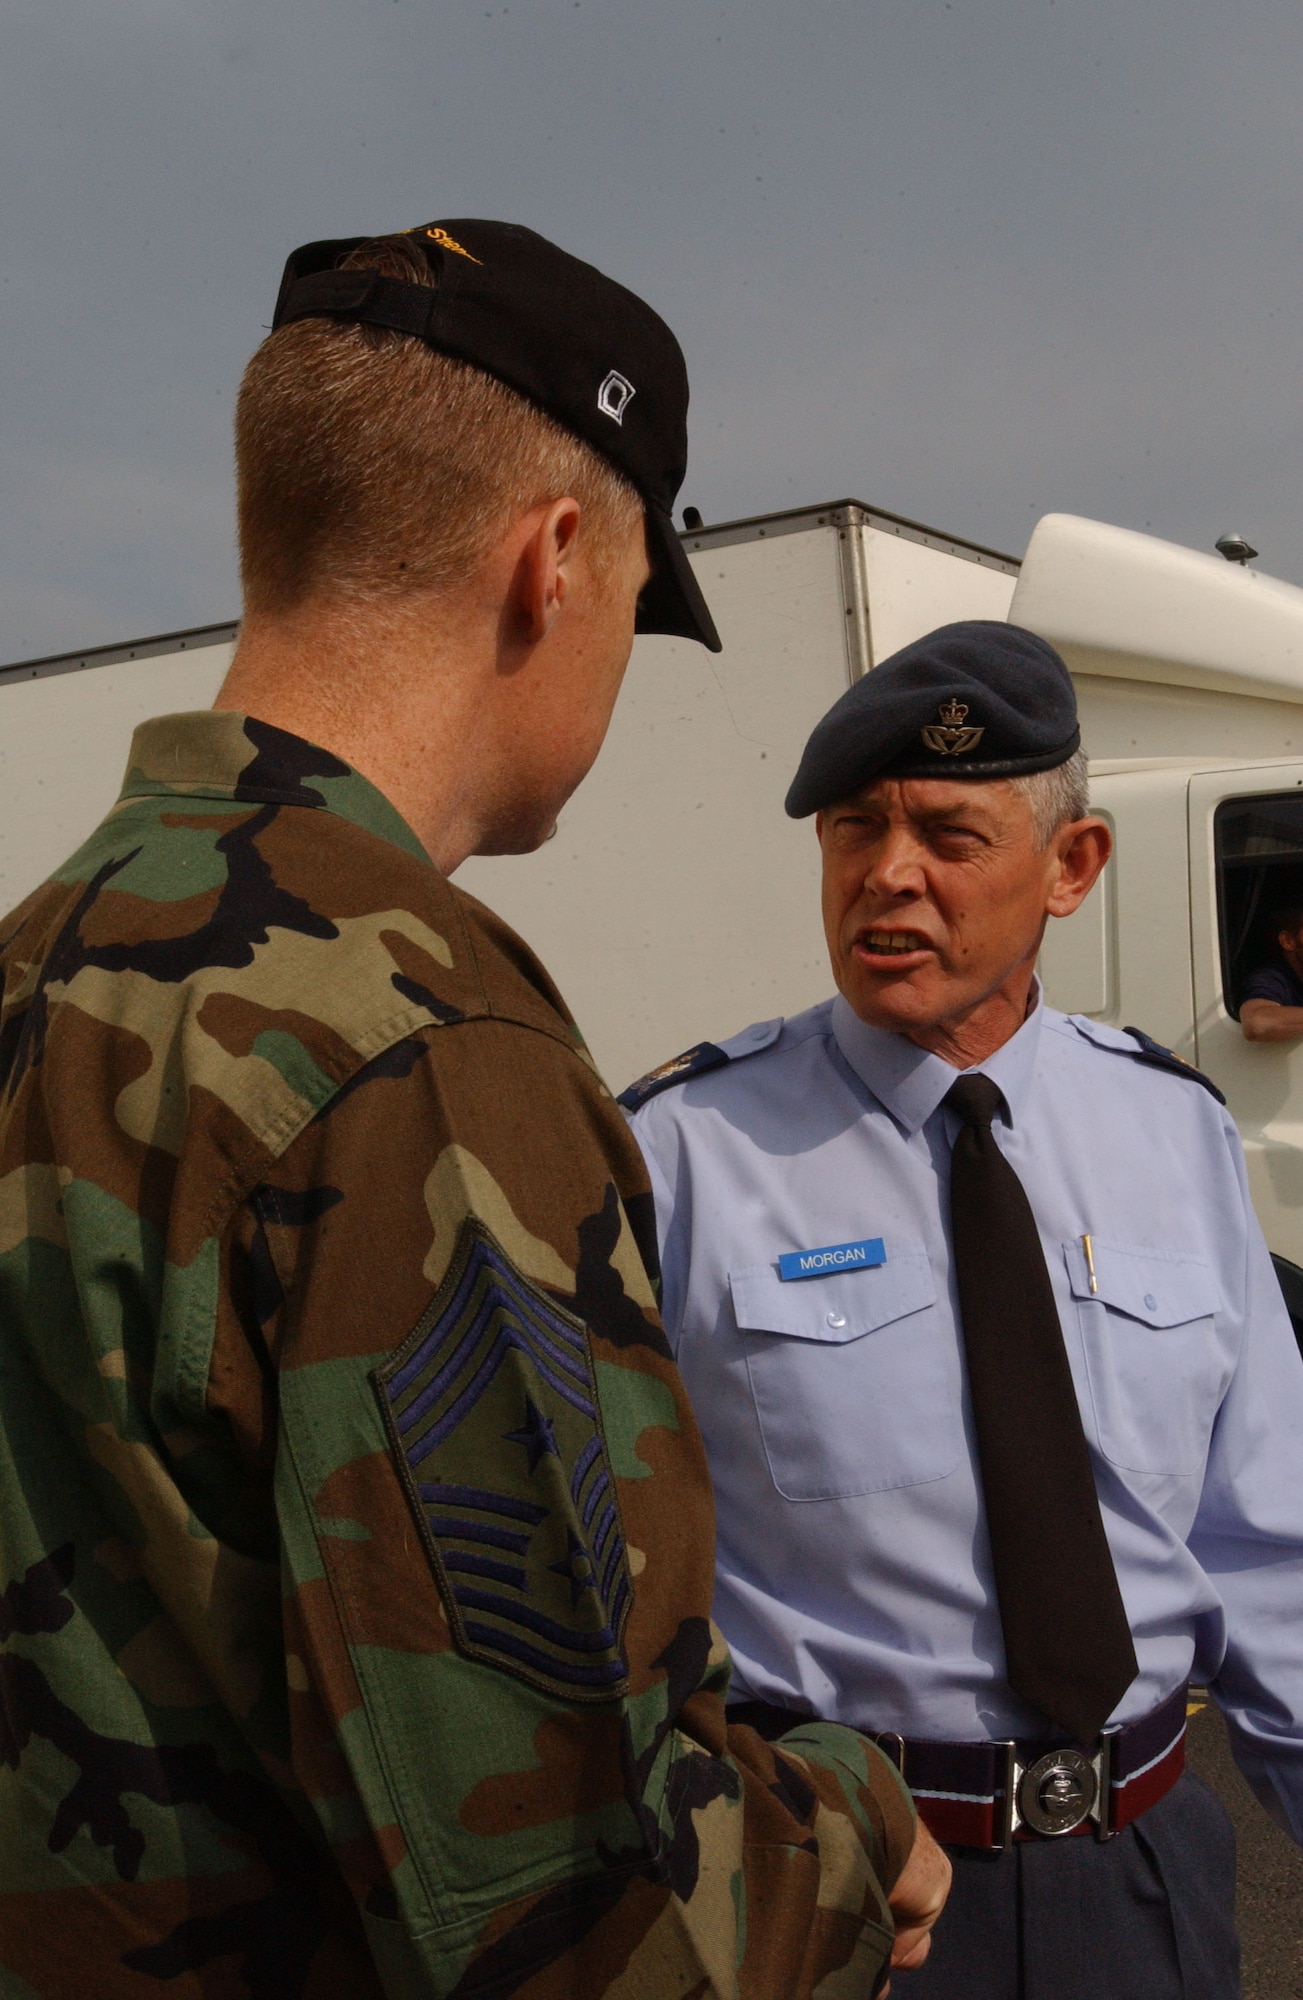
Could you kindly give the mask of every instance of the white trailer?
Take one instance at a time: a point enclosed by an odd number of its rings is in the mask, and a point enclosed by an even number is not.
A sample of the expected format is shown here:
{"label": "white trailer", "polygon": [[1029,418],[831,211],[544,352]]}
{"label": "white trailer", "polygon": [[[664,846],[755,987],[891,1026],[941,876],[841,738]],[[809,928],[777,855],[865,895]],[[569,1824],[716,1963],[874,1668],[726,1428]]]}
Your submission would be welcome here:
{"label": "white trailer", "polygon": [[[680,1047],[759,1017],[794,1011],[823,996],[829,979],[819,920],[817,851],[810,828],[786,820],[781,805],[802,742],[845,685],[898,646],[952,617],[1005,617],[1019,567],[1013,560],[850,502],[722,526],[684,537],[725,643],[718,657],[685,640],[639,638],[607,743],[594,770],[562,815],[557,835],[535,856],[470,860],[456,878],[519,929],[550,966],[615,1089]],[[0,911],[10,907],[66,857],[117,796],[131,728],[145,716],[209,704],[229,662],[236,628],[227,625],[100,651],[0,668]]]}
{"label": "white trailer", "polygon": [[[1212,1075],[1226,1094],[1245,1140],[1254,1195],[1298,1322],[1303,1325],[1303,1044],[1245,1044],[1235,1014],[1244,973],[1271,951],[1270,911],[1286,887],[1303,887],[1303,589],[1152,538],[1058,514],[1039,522],[1022,562],[849,501],[695,531],[683,536],[725,641],[721,656],[665,637],[639,639],[606,748],[548,844],[534,856],[469,860],[456,878],[520,929],[556,975],[614,1089],[682,1047],[809,1004],[828,991],[813,830],[785,819],[781,802],[808,730],[848,683],[909,640],[955,617],[1012,618],[1049,638],[1066,656],[1078,689],[1096,803],[1115,828],[1117,855],[1079,915],[1050,927],[1040,966],[1053,1003],[1118,1025],[1139,1024]],[[231,656],[233,625],[0,669],[0,910],[11,907],[71,851],[113,801],[133,724],[148,715],[208,704]]]}

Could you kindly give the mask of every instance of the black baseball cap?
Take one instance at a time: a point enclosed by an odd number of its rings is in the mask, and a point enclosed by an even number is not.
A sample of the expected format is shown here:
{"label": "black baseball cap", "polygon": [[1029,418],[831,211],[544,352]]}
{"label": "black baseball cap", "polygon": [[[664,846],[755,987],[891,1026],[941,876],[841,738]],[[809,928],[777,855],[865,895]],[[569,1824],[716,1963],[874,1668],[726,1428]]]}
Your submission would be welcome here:
{"label": "black baseball cap", "polygon": [[686,470],[688,383],[682,351],[667,324],[635,294],[523,226],[463,217],[422,225],[400,235],[423,254],[430,276],[419,285],[371,271],[338,269],[347,254],[376,239],[365,237],[314,242],[293,252],[286,265],[273,320],[273,330],[291,321],[319,316],[386,327],[414,337],[499,378],[593,448],[631,482],[644,502],[651,577],[638,603],[637,631],[693,638],[713,651],[722,650],[716,628],[672,521],[672,506]]}
{"label": "black baseball cap", "polygon": [[973,620],[946,625],[905,647],[851,685],[812,731],[785,802],[792,818],[809,816],[882,777],[996,780],[1037,773],[1063,764],[1081,747],[1075,689],[1063,659],[1047,642],[1023,628],[996,621]]}

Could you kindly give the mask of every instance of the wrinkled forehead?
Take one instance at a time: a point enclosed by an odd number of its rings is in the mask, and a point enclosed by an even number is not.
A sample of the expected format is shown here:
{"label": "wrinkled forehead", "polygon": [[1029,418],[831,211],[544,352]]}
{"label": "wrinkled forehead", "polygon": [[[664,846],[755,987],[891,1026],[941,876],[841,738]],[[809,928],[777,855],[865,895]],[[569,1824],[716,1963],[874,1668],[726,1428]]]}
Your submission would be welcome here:
{"label": "wrinkled forehead", "polygon": [[955,813],[969,820],[1018,820],[1031,817],[1030,806],[1016,780],[1005,778],[976,779],[891,777],[875,778],[823,810],[824,821],[866,810],[890,818],[924,821]]}

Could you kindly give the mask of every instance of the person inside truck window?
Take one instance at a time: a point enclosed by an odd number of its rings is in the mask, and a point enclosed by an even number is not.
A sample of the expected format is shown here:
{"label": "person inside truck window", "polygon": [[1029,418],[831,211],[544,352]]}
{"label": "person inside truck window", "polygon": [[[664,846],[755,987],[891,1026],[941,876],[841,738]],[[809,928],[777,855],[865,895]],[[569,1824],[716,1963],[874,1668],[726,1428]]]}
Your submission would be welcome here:
{"label": "person inside truck window", "polygon": [[717,1498],[716,1616],[734,1652],[734,1716],[778,1732],[797,1714],[853,1722],[890,1748],[956,1870],[950,1906],[906,2000],[1233,2000],[1239,1989],[1232,1832],[1220,1804],[1183,1767],[1187,1683],[1209,1684],[1248,1782],[1295,1838],[1303,1837],[1303,1367],[1248,1194],[1238,1133],[1211,1084],[1148,1037],[1046,1007],[1033,970],[1046,922],[1079,908],[1110,852],[1108,825],[1090,814],[1072,682],[1054,650],[1025,630],[976,621],[933,632],[855,682],[813,732],[786,802],[793,817],[818,816],[826,936],[838,994],[805,1013],[699,1046],[624,1094],[657,1196],[665,1324],[704,1432]]}
{"label": "person inside truck window", "polygon": [[1256,967],[1246,978],[1241,997],[1239,1019],[1244,1036],[1251,1041],[1285,1041],[1303,1037],[1303,897],[1278,907],[1274,917],[1278,960]]}

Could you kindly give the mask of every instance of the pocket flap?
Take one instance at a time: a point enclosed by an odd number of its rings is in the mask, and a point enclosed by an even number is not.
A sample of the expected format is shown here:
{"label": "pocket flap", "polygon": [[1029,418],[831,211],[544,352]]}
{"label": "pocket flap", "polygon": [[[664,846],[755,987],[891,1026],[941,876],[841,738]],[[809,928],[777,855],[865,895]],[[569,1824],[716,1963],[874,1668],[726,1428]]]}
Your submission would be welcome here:
{"label": "pocket flap", "polygon": [[734,1312],[738,1327],[746,1331],[777,1333],[825,1343],[850,1341],[934,1303],[937,1294],[930,1260],[925,1250],[890,1251],[884,1264],[797,1282],[783,1282],[775,1262],[730,1271],[730,1283]]}
{"label": "pocket flap", "polygon": [[1071,1289],[1077,1299],[1096,1300],[1108,1307],[1156,1328],[1168,1327],[1211,1316],[1218,1310],[1220,1299],[1212,1267],[1183,1255],[1092,1237],[1092,1248],[1096,1287],[1092,1292],[1089,1267],[1081,1238],[1066,1242],[1063,1247]]}

